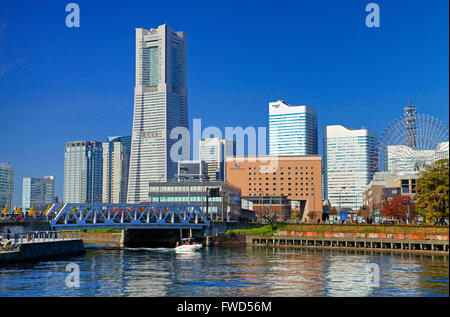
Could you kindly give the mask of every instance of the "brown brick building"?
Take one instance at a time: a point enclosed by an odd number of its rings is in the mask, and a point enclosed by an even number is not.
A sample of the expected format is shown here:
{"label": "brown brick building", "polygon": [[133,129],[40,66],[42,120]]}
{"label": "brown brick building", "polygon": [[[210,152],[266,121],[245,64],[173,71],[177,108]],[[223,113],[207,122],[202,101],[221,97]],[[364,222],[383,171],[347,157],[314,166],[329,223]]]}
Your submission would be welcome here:
{"label": "brown brick building", "polygon": [[301,220],[305,221],[312,219],[315,212],[316,219],[321,219],[322,213],[322,199],[321,192],[322,186],[321,171],[322,163],[320,155],[311,155],[299,156],[294,155],[290,156],[269,156],[247,157],[231,157],[226,159],[226,167],[227,181],[232,184],[241,188],[242,196],[285,196],[290,199],[293,205],[292,212],[299,214]]}

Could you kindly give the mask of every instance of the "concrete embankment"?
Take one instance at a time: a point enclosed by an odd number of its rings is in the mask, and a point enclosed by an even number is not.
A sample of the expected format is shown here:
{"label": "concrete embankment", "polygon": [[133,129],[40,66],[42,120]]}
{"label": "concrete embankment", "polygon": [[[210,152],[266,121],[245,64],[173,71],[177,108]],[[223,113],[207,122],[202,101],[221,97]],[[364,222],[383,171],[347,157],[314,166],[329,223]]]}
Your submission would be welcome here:
{"label": "concrete embankment", "polygon": [[123,233],[119,232],[79,232],[79,238],[82,239],[83,243],[87,245],[99,245],[113,247],[119,247],[123,246]]}
{"label": "concrete embankment", "polygon": [[36,261],[69,256],[82,255],[85,251],[83,241],[79,239],[71,240],[51,241],[27,243],[21,244],[17,250],[11,251],[0,251],[0,265],[5,264]]}
{"label": "concrete embankment", "polygon": [[207,238],[207,245],[212,247],[229,246],[253,246],[270,247],[293,248],[305,248],[324,249],[347,250],[373,251],[380,252],[398,252],[437,255],[449,255],[449,240],[444,240],[401,239],[395,238],[371,238],[351,236],[335,236],[331,237],[307,235],[295,236],[285,236],[281,235],[271,236],[263,236],[246,234],[219,234]]}
{"label": "concrete embankment", "polygon": [[449,240],[427,240],[405,239],[377,238],[338,237],[321,237],[305,236],[301,237],[289,236],[275,236],[269,237],[248,235],[245,237],[246,245],[259,246],[298,248],[338,249],[343,250],[381,251],[398,252],[449,256]]}
{"label": "concrete embankment", "polygon": [[246,235],[242,234],[217,234],[213,236],[208,236],[206,239],[206,245],[209,246],[213,247],[222,246],[245,246],[247,242],[246,239]]}

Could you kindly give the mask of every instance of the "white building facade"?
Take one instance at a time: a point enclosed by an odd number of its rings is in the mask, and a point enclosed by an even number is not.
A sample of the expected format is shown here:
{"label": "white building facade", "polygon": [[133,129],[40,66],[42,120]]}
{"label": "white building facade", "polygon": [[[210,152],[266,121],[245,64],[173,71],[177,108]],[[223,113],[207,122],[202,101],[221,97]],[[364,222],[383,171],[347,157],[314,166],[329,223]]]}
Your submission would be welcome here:
{"label": "white building facade", "polygon": [[155,29],[148,30],[141,28],[136,28],[136,75],[133,124],[127,203],[136,203],[148,201],[148,182],[159,182],[174,178],[177,172],[177,161],[172,160],[170,153],[172,146],[177,140],[170,137],[173,128],[179,127],[188,129],[187,76],[187,67],[186,50],[187,40],[185,32],[174,32],[168,25],[164,24]]}
{"label": "white building facade", "polygon": [[210,180],[226,180],[226,173],[225,162],[226,158],[236,155],[236,143],[232,140],[217,138],[207,138],[199,142],[199,146],[200,160],[205,162],[207,165],[207,175]]}
{"label": "white building facade", "polygon": [[439,143],[434,154],[434,161],[436,161],[442,159],[449,159],[449,143],[448,141],[446,142]]}
{"label": "white building facade", "polygon": [[363,203],[363,193],[376,171],[377,163],[377,134],[367,129],[352,130],[340,125],[334,125],[324,127],[323,174],[324,185],[323,188],[324,199],[328,199],[333,207],[351,209],[355,211],[361,207]]}
{"label": "white building facade", "polygon": [[387,163],[387,171],[395,172],[408,171],[415,171],[423,169],[426,165],[430,165],[434,162],[441,159],[449,159],[449,141],[438,143],[435,149],[421,150],[412,148],[406,145],[390,145],[386,147],[385,156],[385,160]]}
{"label": "white building facade", "polygon": [[284,101],[278,100],[279,101],[269,103],[269,155],[314,155],[318,154],[317,110],[307,106],[293,106],[285,103]]}

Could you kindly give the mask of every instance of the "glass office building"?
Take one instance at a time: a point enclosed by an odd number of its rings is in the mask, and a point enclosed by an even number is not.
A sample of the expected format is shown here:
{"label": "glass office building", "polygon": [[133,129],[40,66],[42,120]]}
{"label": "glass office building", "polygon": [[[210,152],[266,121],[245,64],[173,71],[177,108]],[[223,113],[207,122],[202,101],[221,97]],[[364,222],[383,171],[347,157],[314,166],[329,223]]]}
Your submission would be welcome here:
{"label": "glass office building", "polygon": [[354,130],[338,125],[324,127],[323,174],[324,181],[323,192],[324,199],[328,199],[332,207],[351,209],[354,211],[358,210],[363,204],[363,193],[376,171],[377,161],[377,133],[364,129]]}
{"label": "glass office building", "polygon": [[23,177],[22,190],[22,211],[25,212],[30,210],[31,206],[35,207],[35,211],[44,211],[49,204],[53,204],[55,199],[55,180],[54,176],[45,176],[44,178],[28,177]]}
{"label": "glass office building", "polygon": [[0,162],[0,211],[3,210],[4,206],[7,206],[9,212],[13,210],[14,183],[14,171],[13,167],[11,163]]}
{"label": "glass office building", "polygon": [[293,106],[280,101],[269,103],[269,154],[277,156],[282,155],[313,155],[318,154],[317,112],[317,110],[307,106]]}
{"label": "glass office building", "polygon": [[129,168],[129,161],[131,146],[131,136],[121,136],[117,137],[109,137],[107,142],[102,143],[103,160],[102,203],[126,203],[127,199],[128,178]]}
{"label": "glass office building", "polygon": [[[148,192],[148,202],[156,204],[195,205],[200,206],[204,214],[208,213],[208,219],[220,219],[226,221],[238,221],[240,216],[241,204],[241,189],[225,182],[217,181],[205,181],[193,180],[187,181],[153,182],[149,183]],[[208,197],[208,209],[206,209],[206,192],[208,188],[219,188],[220,193],[219,197]]]}
{"label": "glass office building", "polygon": [[103,169],[102,154],[102,143],[97,141],[78,141],[67,143],[65,149],[64,174],[64,202],[77,203],[102,203],[102,173]]}

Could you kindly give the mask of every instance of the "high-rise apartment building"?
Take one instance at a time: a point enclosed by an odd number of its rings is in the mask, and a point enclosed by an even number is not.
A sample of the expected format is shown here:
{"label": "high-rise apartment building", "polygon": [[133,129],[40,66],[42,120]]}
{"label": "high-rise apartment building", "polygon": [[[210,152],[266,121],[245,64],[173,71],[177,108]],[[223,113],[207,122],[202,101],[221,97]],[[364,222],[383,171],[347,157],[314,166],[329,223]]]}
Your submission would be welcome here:
{"label": "high-rise apartment building", "polygon": [[107,142],[103,142],[102,146],[103,154],[103,171],[102,194],[102,203],[126,203],[127,199],[128,176],[129,170],[129,161],[131,146],[131,136],[121,136],[119,137],[109,137]]}
{"label": "high-rise apartment building", "polygon": [[210,180],[226,180],[226,173],[225,164],[226,158],[236,155],[236,143],[232,140],[216,138],[207,138],[199,142],[199,146],[200,160],[205,162],[207,165],[207,174]]}
{"label": "high-rise apartment building", "polygon": [[355,211],[361,207],[363,203],[363,193],[376,171],[377,159],[377,134],[364,128],[357,130],[349,129],[340,125],[334,125],[324,127],[323,173],[324,175],[324,199],[328,199],[333,207],[339,208],[348,208]]}
{"label": "high-rise apartment building", "polygon": [[7,206],[8,210],[9,211],[13,210],[14,183],[14,170],[12,164],[8,163],[0,162],[0,211],[3,210],[4,206]]}
{"label": "high-rise apartment building", "polygon": [[41,210],[41,211],[45,210],[48,205],[54,203],[55,197],[55,180],[54,176],[45,176],[44,178],[28,177],[23,177],[22,190],[22,212],[29,211],[32,205],[36,211]]}
{"label": "high-rise apartment building", "polygon": [[188,128],[187,80],[186,37],[186,32],[174,32],[168,25],[164,24],[155,29],[148,30],[141,28],[136,28],[136,74],[133,127],[127,203],[138,203],[148,200],[148,182],[159,182],[174,178],[177,173],[177,162],[172,159],[170,153],[172,145],[178,140],[170,138],[171,130],[176,127]]}
{"label": "high-rise apartment building", "polygon": [[64,174],[64,203],[102,203],[102,173],[103,167],[102,156],[102,143],[97,141],[76,141],[67,143],[65,149]]}
{"label": "high-rise apartment building", "polygon": [[306,106],[293,106],[279,100],[279,101],[269,103],[269,155],[313,155],[318,154],[317,112],[316,109]]}

